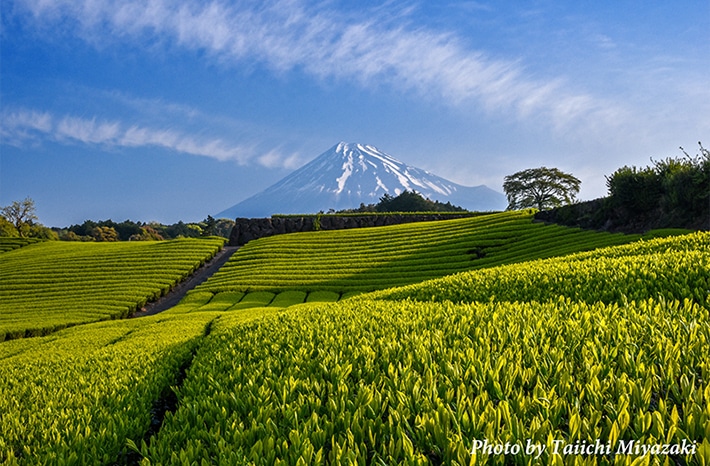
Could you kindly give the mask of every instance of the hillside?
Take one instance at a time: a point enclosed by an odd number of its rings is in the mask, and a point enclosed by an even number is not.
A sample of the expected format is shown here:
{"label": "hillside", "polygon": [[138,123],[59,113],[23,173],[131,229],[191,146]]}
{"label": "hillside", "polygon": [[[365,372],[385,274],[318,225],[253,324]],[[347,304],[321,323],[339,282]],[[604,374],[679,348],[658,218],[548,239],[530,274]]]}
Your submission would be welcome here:
{"label": "hillside", "polygon": [[351,230],[321,231],[274,236],[250,242],[239,250],[226,265],[197,290],[210,292],[239,291],[327,290],[336,292],[369,291],[413,283],[462,271],[565,254],[634,241],[638,236],[601,233],[533,222],[533,211],[519,211],[485,215],[476,217]]}
{"label": "hillside", "polygon": [[[591,304],[598,302],[623,304],[628,301],[643,300],[652,297],[668,300],[688,299],[703,305],[710,305],[710,245],[707,234],[695,233],[669,239],[663,238],[549,258],[528,261],[523,264],[511,264],[460,273],[399,288],[371,294],[373,298],[394,300],[413,299],[421,301],[486,302],[494,300],[512,302],[547,301],[563,298]],[[614,286],[609,286],[609,279],[613,276]],[[529,287],[534,281],[538,285]]]}
{"label": "hillside", "polygon": [[[465,219],[352,230],[290,234],[254,241],[236,253],[226,268],[168,312],[146,318],[83,324],[45,336],[0,342],[0,464],[325,464],[524,464],[664,464],[708,464],[710,457],[708,395],[710,387],[708,303],[710,284],[710,232],[640,241],[638,236],[609,234],[535,223],[530,212],[510,212]],[[605,448],[597,453],[575,453],[573,447],[600,441]],[[668,453],[643,456],[632,445],[667,447]],[[46,297],[49,302],[76,299],[74,287]],[[90,258],[65,264],[66,273],[78,275]],[[2,254],[2,258],[30,253],[38,244]],[[521,448],[515,453],[483,448],[486,444]],[[28,294],[41,288],[27,279],[20,288]],[[360,294],[342,292],[369,288],[379,291]],[[39,256],[34,256],[37,270],[47,270]],[[533,445],[536,454],[524,453],[525,445]]]}
{"label": "hillside", "polygon": [[[567,256],[482,269],[403,288],[363,295],[338,303],[305,305],[257,322],[246,322],[233,312],[216,323],[210,340],[199,350],[181,392],[185,400],[151,443],[139,449],[150,461],[165,462],[178,453],[189,461],[239,459],[250,464],[298,463],[469,464],[634,464],[644,455],[624,445],[662,443],[669,453],[662,454],[674,464],[705,464],[710,455],[707,427],[710,422],[706,398],[710,385],[705,343],[710,336],[707,314],[710,255],[710,237],[707,232],[599,249]],[[580,442],[593,445],[597,438],[605,447],[594,454],[578,452]],[[525,445],[534,445],[535,453],[521,454]],[[521,448],[504,454],[503,444]],[[550,277],[557,277],[560,287],[550,287]],[[605,296],[605,290],[619,290],[619,295]],[[488,443],[502,448],[485,450]]]}
{"label": "hillside", "polygon": [[1,253],[10,251],[41,241],[35,238],[6,237],[0,237],[0,253]]}
{"label": "hillside", "polygon": [[[224,238],[186,239],[156,242],[84,243],[51,241],[35,242],[15,250],[2,253],[0,264],[0,340],[30,336],[44,335],[71,325],[126,317],[149,302],[162,296],[213,256],[223,246]],[[8,240],[1,240],[0,245],[8,244]]]}

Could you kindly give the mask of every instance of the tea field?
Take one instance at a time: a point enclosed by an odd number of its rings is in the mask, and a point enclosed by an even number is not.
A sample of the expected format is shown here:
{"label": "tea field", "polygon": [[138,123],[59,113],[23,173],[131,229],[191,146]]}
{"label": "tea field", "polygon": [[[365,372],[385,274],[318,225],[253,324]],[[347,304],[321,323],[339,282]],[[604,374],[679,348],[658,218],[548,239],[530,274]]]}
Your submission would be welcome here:
{"label": "tea field", "polygon": [[[710,292],[710,233],[658,239],[559,257],[472,271],[419,284],[362,295],[335,303],[304,304],[262,320],[230,326],[228,317],[219,321],[193,361],[190,372],[180,390],[181,403],[151,442],[140,445],[144,464],[198,464],[206,460],[221,464],[671,464],[710,464],[710,321],[707,303]],[[505,454],[473,448],[476,441],[497,445],[532,445],[539,448],[539,457],[531,454]],[[663,453],[643,455],[638,444]],[[580,447],[600,444],[599,453]]]}
{"label": "tea field", "polygon": [[333,230],[275,236],[252,241],[238,251],[227,264],[197,290],[216,293],[226,291],[331,291],[337,293],[371,291],[414,283],[463,271],[562,255],[635,241],[640,236],[604,233],[533,222],[533,211],[515,211],[461,219],[352,230]]}
{"label": "tea field", "polygon": [[[83,324],[44,336],[0,342],[0,464],[258,464],[353,464],[638,465],[710,465],[710,232],[653,239],[600,233],[534,223],[529,212],[512,212],[466,219],[345,231],[324,231],[260,239],[240,249],[220,271],[167,312],[151,317]],[[43,245],[38,243],[0,254],[1,259]],[[155,413],[173,395],[176,399],[163,418]]]}
{"label": "tea field", "polygon": [[0,345],[0,411],[2,415],[0,426],[0,464],[111,464],[119,459],[128,439],[140,439],[150,427],[151,410],[155,401],[176,382],[181,365],[190,360],[192,351],[214,317],[205,314],[187,319],[157,317],[105,322],[77,326],[57,332],[49,336],[6,341]]}
{"label": "tea field", "polygon": [[[343,464],[638,464],[639,455],[615,455],[621,441],[652,445],[693,445],[692,452],[642,458],[650,464],[706,464],[710,457],[710,401],[707,310],[694,303],[639,301],[625,306],[571,302],[487,303],[463,304],[357,299],[339,304],[316,304],[249,324],[217,326],[196,357],[179,392],[180,404],[151,442],[140,445],[145,464]],[[475,440],[499,444],[534,444],[546,447],[541,456],[470,453]],[[607,455],[553,455],[556,440],[568,445],[582,440],[592,444],[597,440],[614,446]]]}
{"label": "tea field", "polygon": [[681,301],[688,299],[703,305],[708,305],[708,295],[710,291],[710,242],[707,234],[691,234],[683,236],[642,241],[619,247],[603,248],[556,258],[532,261],[522,264],[508,265],[457,274],[396,289],[374,293],[370,296],[393,300],[412,299],[424,301],[480,302],[499,301],[519,302],[552,300],[562,297],[591,304],[596,302],[619,303],[650,298]]}
{"label": "tea field", "polygon": [[38,242],[39,240],[32,238],[6,237],[0,237],[0,253],[1,253],[18,249],[24,246]]}
{"label": "tea field", "polygon": [[[45,335],[68,326],[102,320],[126,317],[152,300],[159,298],[218,252],[225,242],[222,238],[206,239],[184,239],[156,242],[84,243],[50,241],[28,244],[0,254],[0,340]],[[14,246],[21,242],[11,238],[0,241],[0,245]]]}

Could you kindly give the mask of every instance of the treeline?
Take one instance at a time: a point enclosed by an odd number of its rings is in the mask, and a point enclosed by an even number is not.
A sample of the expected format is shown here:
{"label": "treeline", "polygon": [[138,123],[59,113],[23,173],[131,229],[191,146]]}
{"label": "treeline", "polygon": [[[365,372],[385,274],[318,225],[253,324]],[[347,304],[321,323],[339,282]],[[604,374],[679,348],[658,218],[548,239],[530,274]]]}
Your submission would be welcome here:
{"label": "treeline", "polygon": [[58,239],[69,241],[129,241],[173,239],[183,237],[193,237],[220,236],[228,238],[235,221],[224,219],[218,219],[208,216],[205,220],[195,223],[185,223],[181,221],[170,225],[166,225],[155,222],[145,223],[128,220],[121,222],[115,222],[111,220],[94,221],[88,220],[80,224],[61,229],[53,228]]}
{"label": "treeline", "polygon": [[405,190],[396,197],[386,194],[380,198],[378,204],[367,204],[361,203],[359,208],[342,210],[336,213],[356,213],[379,212],[466,212],[467,210],[461,207],[453,205],[449,202],[443,203],[425,198],[417,192]]}
{"label": "treeline", "polygon": [[229,237],[234,221],[227,219],[215,219],[209,215],[203,221],[195,223],[186,223],[180,222],[170,225],[166,225],[155,222],[147,223],[135,222],[128,220],[118,223],[111,220],[94,221],[88,220],[81,224],[71,226],[67,228],[50,228],[39,223],[35,208],[35,201],[28,197],[21,201],[14,201],[9,205],[0,207],[0,237],[36,238],[46,240],[87,241],[124,241],[172,239],[183,237],[197,237],[216,236]]}
{"label": "treeline", "polygon": [[685,158],[668,158],[658,161],[652,161],[653,165],[642,169],[634,167],[623,167],[607,178],[607,186],[609,190],[610,206],[622,221],[631,222],[638,218],[661,217],[671,224],[687,224],[703,218],[710,218],[710,152],[700,144],[701,154],[693,157],[684,152]]}
{"label": "treeline", "polygon": [[710,150],[706,149],[700,144],[700,154],[692,156],[682,149],[684,157],[668,158],[656,161],[651,159],[652,165],[641,168],[624,166],[607,177],[608,197],[566,206],[547,212],[541,212],[536,216],[543,220],[581,227],[631,232],[643,232],[651,229],[666,228],[710,229]]}

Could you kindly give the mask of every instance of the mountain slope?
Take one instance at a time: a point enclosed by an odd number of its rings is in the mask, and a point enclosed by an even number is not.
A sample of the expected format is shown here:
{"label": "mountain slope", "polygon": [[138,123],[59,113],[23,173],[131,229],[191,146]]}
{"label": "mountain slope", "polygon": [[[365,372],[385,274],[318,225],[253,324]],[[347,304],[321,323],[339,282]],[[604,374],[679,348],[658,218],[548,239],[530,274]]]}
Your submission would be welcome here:
{"label": "mountain slope", "polygon": [[352,144],[341,142],[322,154],[312,161],[265,190],[217,214],[216,218],[263,217],[278,213],[314,213],[331,209],[339,210],[358,207],[362,203],[366,204],[375,203],[386,193],[395,196],[405,190],[413,190],[432,200],[447,202],[472,210],[484,211],[505,209],[506,204],[504,195],[484,186],[468,187],[457,184],[418,168],[409,166],[370,145]]}

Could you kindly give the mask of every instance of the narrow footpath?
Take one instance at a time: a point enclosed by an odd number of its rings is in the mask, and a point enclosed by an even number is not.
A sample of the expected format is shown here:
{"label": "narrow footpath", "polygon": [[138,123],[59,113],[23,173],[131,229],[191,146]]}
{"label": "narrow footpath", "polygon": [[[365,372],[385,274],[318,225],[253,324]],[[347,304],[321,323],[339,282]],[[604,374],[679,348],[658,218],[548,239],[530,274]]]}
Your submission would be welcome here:
{"label": "narrow footpath", "polygon": [[129,316],[132,318],[153,315],[164,311],[176,305],[185,295],[189,291],[193,289],[205,281],[224,265],[229,259],[239,248],[235,246],[226,246],[213,257],[213,258],[185,280],[181,282],[167,294],[156,301],[148,304],[140,310]]}

